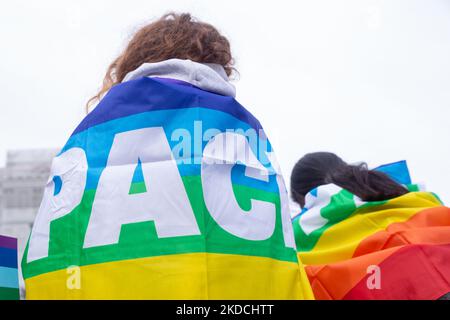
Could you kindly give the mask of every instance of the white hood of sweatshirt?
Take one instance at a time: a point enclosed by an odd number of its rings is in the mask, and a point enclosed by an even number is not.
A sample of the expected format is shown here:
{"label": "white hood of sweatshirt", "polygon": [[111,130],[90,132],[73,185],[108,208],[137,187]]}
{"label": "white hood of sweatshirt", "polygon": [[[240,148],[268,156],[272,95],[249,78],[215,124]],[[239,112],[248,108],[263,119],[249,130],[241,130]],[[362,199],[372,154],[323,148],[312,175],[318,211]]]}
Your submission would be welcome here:
{"label": "white hood of sweatshirt", "polygon": [[125,77],[123,81],[124,82],[142,77],[155,77],[175,79],[187,82],[201,89],[222,95],[234,97],[236,96],[236,90],[233,84],[230,83],[225,71],[221,65],[217,64],[205,64],[194,62],[190,60],[170,59],[161,62],[153,63],[145,63],[143,64],[135,70],[128,73]]}

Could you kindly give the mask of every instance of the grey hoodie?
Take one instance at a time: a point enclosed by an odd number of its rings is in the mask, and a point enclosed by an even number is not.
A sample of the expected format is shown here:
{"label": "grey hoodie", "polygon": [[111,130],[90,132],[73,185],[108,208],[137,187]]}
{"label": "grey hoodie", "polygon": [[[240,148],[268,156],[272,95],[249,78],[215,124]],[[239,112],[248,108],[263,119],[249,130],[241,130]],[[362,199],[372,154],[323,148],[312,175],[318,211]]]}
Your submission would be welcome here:
{"label": "grey hoodie", "polygon": [[218,64],[205,64],[194,62],[190,60],[170,59],[161,62],[153,63],[145,63],[143,64],[135,70],[128,73],[125,77],[123,81],[124,82],[142,77],[155,77],[175,79],[187,82],[201,89],[223,95],[234,97],[236,96],[236,90],[233,84],[230,83],[223,67]]}

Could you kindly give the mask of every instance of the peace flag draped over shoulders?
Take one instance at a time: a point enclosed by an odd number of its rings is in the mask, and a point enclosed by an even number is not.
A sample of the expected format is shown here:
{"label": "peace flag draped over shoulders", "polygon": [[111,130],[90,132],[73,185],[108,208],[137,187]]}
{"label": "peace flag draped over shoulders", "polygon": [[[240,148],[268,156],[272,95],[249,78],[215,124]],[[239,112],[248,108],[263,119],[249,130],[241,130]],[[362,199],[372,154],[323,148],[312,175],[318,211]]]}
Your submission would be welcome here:
{"label": "peace flag draped over shoulders", "polygon": [[306,266],[306,270],[316,299],[437,299],[450,291],[450,209],[443,206],[437,196],[432,193],[420,191],[420,187],[411,183],[408,170],[405,162],[400,162],[378,168],[409,188],[410,193],[387,201],[373,202],[365,202],[349,192],[333,184],[322,186],[310,192],[306,197],[305,207],[301,214],[293,219],[294,230],[299,257]]}
{"label": "peace flag draped over shoulders", "polygon": [[297,258],[285,186],[270,145],[258,121],[233,98],[202,90],[186,82],[168,79],[141,77],[113,87],[94,110],[80,124],[52,164],[52,173],[22,261],[27,298],[128,299],[295,299],[312,297],[306,275]]}

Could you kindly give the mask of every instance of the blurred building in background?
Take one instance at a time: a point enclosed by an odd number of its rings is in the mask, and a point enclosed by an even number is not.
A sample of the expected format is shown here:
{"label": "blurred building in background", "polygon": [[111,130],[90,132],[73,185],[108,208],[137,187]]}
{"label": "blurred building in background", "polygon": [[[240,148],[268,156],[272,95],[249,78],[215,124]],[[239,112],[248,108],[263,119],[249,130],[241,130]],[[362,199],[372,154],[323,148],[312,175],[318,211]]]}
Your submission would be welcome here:
{"label": "blurred building in background", "polygon": [[56,155],[57,149],[31,149],[29,150],[20,150],[7,152],[6,161],[6,166],[0,169],[0,234],[18,238],[19,259],[21,258],[36,214],[43,196],[43,192],[49,176],[52,158]]}

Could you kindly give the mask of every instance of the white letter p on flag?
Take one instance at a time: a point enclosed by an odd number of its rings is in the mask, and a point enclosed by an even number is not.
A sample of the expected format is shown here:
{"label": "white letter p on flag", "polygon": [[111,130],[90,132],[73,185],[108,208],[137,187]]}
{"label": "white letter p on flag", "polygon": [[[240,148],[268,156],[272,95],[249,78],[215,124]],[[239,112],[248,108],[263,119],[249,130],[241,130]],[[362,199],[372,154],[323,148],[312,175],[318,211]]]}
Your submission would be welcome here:
{"label": "white letter p on flag", "polygon": [[[37,260],[48,256],[50,235],[50,224],[52,221],[62,217],[69,213],[80,204],[85,190],[87,171],[88,166],[86,156],[84,150],[79,148],[73,148],[66,151],[54,159],[52,164],[50,177],[45,189],[43,199],[34,223],[30,238],[27,258],[27,262]],[[57,176],[61,185],[57,186],[54,180]]]}

